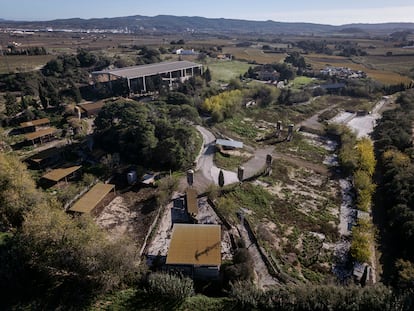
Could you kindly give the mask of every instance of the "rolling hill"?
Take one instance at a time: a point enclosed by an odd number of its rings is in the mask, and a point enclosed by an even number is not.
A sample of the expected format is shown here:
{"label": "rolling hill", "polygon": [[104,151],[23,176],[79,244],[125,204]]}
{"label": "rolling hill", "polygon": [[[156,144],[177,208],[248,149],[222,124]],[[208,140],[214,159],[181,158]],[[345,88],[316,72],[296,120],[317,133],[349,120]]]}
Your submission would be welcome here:
{"label": "rolling hill", "polygon": [[358,29],[358,32],[383,33],[391,33],[397,31],[405,30],[414,31],[414,23],[394,23],[372,24],[353,24],[338,26],[310,23],[297,23],[269,21],[255,21],[231,19],[160,15],[152,17],[135,15],[124,17],[83,19],[77,18],[52,20],[48,21],[8,21],[0,19],[0,27],[18,28],[25,29],[37,30],[52,28],[56,30],[62,29],[79,30],[88,30],[95,29],[116,30],[140,33],[144,32],[159,33],[177,33],[186,32],[209,33],[236,34],[318,34],[347,32],[347,29]]}

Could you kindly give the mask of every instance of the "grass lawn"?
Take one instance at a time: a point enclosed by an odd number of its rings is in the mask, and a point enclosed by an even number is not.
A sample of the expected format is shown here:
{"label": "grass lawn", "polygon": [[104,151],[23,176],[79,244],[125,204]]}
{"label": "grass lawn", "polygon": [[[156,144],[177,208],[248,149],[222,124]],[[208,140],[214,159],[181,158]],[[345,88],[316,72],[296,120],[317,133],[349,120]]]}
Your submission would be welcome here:
{"label": "grass lawn", "polygon": [[222,122],[214,126],[222,133],[235,139],[239,139],[245,142],[249,142],[254,144],[256,138],[259,132],[259,130],[255,127],[254,120],[249,119],[244,117],[243,112],[235,115],[231,118],[226,119]]}
{"label": "grass lawn", "polygon": [[289,86],[295,89],[302,89],[302,88],[307,86],[313,82],[315,81],[312,78],[303,76],[297,76],[289,85]]}
{"label": "grass lawn", "polygon": [[224,47],[222,52],[232,54],[237,59],[249,61],[253,62],[257,62],[258,64],[277,63],[282,62],[286,57],[286,53],[264,53],[261,49],[252,47]]}
{"label": "grass lawn", "polygon": [[247,161],[250,157],[244,154],[239,156],[235,155],[230,155],[226,156],[219,152],[214,153],[214,161],[217,167],[228,170],[235,171],[236,171],[238,167]]}
{"label": "grass lawn", "polygon": [[232,78],[237,78],[247,72],[248,68],[253,66],[245,62],[235,61],[229,61],[209,60],[205,66],[205,67],[210,69],[213,81],[223,83],[229,82]]}

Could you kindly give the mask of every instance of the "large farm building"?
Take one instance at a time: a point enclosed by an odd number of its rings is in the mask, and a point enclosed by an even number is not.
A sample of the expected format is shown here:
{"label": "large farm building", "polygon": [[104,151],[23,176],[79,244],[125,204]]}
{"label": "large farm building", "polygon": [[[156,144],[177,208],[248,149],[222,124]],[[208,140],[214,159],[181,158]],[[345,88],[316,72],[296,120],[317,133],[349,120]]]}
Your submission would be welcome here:
{"label": "large farm building", "polygon": [[175,82],[182,82],[196,75],[202,75],[202,65],[200,64],[188,61],[174,61],[172,62],[164,62],[152,64],[128,67],[109,70],[97,71],[92,73],[95,82],[108,83],[111,85],[112,81],[118,81],[121,79],[125,79],[127,83],[130,93],[139,94],[144,94],[153,91],[154,86],[156,83],[163,82],[168,84],[171,89]]}

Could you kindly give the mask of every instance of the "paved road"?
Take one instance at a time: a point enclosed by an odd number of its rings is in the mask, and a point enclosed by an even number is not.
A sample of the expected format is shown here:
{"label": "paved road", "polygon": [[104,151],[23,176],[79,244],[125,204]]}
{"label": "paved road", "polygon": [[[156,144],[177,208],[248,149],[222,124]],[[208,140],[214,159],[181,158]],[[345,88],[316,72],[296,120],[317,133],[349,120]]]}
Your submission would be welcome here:
{"label": "paved road", "polygon": [[[197,189],[206,189],[210,183],[218,184],[218,177],[220,169],[214,164],[215,142],[215,136],[210,131],[203,127],[197,125],[197,129],[202,135],[204,143],[204,148],[197,162],[194,184]],[[253,151],[253,157],[243,165],[245,169],[244,179],[249,178],[258,173],[264,167],[267,154],[272,154],[274,147],[272,146],[267,146],[267,147]],[[225,185],[238,182],[237,173],[232,171],[225,170],[223,169]]]}
{"label": "paved road", "polygon": [[[195,185],[197,186],[197,179],[199,178],[204,179],[210,183],[212,182],[218,185],[218,178],[220,169],[214,164],[215,142],[216,138],[212,133],[205,128],[200,126],[196,126],[197,130],[201,133],[204,143],[204,148],[200,157],[197,162],[195,181]],[[237,174],[234,172],[223,170],[224,175],[224,179],[225,185],[233,183],[238,182]]]}
{"label": "paved road", "polygon": [[297,128],[299,128],[303,126],[311,129],[318,130],[323,130],[324,126],[318,121],[319,116],[323,113],[327,111],[331,110],[337,107],[337,105],[333,105],[329,107],[321,110],[309,118],[299,123],[296,127]]}

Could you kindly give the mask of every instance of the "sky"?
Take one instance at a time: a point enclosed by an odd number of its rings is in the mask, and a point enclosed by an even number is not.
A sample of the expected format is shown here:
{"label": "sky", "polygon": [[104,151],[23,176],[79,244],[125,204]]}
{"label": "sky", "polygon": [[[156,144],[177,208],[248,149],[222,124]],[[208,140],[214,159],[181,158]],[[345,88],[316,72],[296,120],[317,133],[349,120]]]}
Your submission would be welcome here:
{"label": "sky", "polygon": [[324,24],[338,25],[352,23],[414,22],[414,0],[351,0],[345,1],[323,0],[230,0],[154,0],[150,1],[136,0],[7,0],[0,0],[0,18],[15,20],[47,20],[78,17],[85,18],[115,17],[136,15],[153,16],[157,15],[200,16],[214,18],[229,18],[253,20],[268,20],[290,22],[310,22]]}

